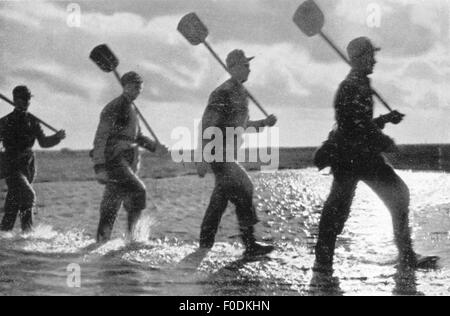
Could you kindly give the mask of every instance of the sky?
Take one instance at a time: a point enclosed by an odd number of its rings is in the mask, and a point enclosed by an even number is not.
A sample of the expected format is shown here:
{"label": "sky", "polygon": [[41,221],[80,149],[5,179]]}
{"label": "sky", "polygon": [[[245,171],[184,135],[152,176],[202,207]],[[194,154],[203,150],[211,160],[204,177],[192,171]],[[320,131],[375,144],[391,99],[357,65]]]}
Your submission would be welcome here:
{"label": "sky", "polygon": [[[194,131],[196,122],[201,118],[210,93],[229,77],[204,47],[190,45],[176,29],[181,16],[195,11],[209,28],[208,41],[223,59],[232,49],[240,48],[253,57],[251,77],[245,85],[266,109],[279,117],[279,147],[317,146],[326,138],[334,123],[333,98],[339,84],[346,76],[349,68],[320,37],[306,37],[291,20],[302,0],[132,0],[39,1],[0,0],[0,92],[8,96],[16,85],[27,84],[34,94],[30,111],[48,123],[67,131],[68,137],[58,148],[91,149],[101,109],[122,92],[113,75],[102,72],[88,58],[90,51],[99,44],[107,43],[120,59],[119,72],[138,71],[145,79],[144,93],[136,102],[150,124],[163,142],[170,146],[179,145],[179,140],[172,133],[179,127]],[[377,55],[378,64],[372,79],[374,86],[392,106],[407,115],[404,123],[385,129],[399,144],[450,143],[450,0],[316,0],[327,19],[323,30],[342,50],[354,37],[367,36],[383,49]],[[251,119],[262,119],[263,115],[251,104]],[[12,108],[4,102],[0,107],[0,116],[6,115]],[[386,112],[377,102],[377,115]]]}

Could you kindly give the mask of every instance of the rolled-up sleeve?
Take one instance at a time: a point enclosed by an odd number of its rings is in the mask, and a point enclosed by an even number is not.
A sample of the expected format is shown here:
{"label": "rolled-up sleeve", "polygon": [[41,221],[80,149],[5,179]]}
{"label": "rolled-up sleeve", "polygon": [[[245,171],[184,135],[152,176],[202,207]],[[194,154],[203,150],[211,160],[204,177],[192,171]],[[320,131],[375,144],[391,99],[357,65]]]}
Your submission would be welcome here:
{"label": "rolled-up sleeve", "polygon": [[40,136],[38,139],[39,145],[43,148],[51,148],[58,145],[61,141],[61,139],[55,135],[51,136],[47,136],[43,135],[45,136]]}

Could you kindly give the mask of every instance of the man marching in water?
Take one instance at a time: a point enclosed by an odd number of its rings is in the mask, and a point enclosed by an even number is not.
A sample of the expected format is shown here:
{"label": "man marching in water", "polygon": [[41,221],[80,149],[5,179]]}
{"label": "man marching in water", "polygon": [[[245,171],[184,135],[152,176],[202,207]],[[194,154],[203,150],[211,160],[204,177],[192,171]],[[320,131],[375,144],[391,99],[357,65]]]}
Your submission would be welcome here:
{"label": "man marching in water", "polygon": [[100,209],[100,218],[96,240],[100,243],[107,242],[111,237],[113,226],[122,203],[128,214],[128,232],[131,233],[146,206],[146,187],[137,174],[139,162],[139,146],[153,152],[158,151],[162,153],[167,152],[167,148],[149,139],[141,134],[137,113],[133,103],[141,93],[143,88],[143,80],[136,72],[128,72],[121,79],[123,94],[107,105],[102,112],[94,143],[94,149],[92,153],[95,169],[98,182],[106,186]]}
{"label": "man marching in water", "polygon": [[[228,55],[226,62],[232,77],[214,91],[211,95],[202,120],[202,132],[211,128],[217,129],[223,137],[223,151],[218,155],[223,157],[223,161],[214,161],[210,163],[215,176],[215,187],[201,227],[200,249],[208,250],[213,247],[220,222],[229,202],[235,205],[241,233],[241,238],[246,248],[245,257],[252,257],[265,255],[273,251],[274,247],[257,243],[254,234],[254,226],[258,221],[255,208],[253,204],[253,185],[248,175],[242,166],[236,161],[236,157],[228,159],[230,155],[229,150],[233,148],[235,155],[240,147],[240,140],[236,135],[227,140],[226,133],[226,128],[253,128],[259,132],[265,127],[273,127],[278,119],[272,115],[261,121],[249,121],[248,94],[242,84],[248,80],[250,72],[250,61],[254,58],[247,58],[242,50],[235,50]],[[208,164],[204,162],[197,165],[199,174],[202,178],[207,172]],[[203,150],[208,143],[208,140],[203,140]]]}
{"label": "man marching in water", "polygon": [[13,230],[18,214],[21,221],[21,227],[23,232],[28,232],[32,230],[33,224],[33,209],[35,202],[35,192],[32,186],[35,175],[35,157],[32,149],[37,139],[39,145],[43,148],[50,148],[56,146],[66,137],[66,132],[62,130],[52,136],[45,136],[38,120],[28,112],[32,95],[30,90],[25,86],[18,86],[13,91],[13,97],[15,108],[13,112],[0,120],[0,139],[5,149],[4,166],[2,166],[6,171],[6,182],[8,187],[8,191],[5,203],[5,214],[1,223],[0,231],[9,231]]}
{"label": "man marching in water", "polygon": [[381,132],[387,123],[399,124],[405,116],[395,111],[373,120],[374,104],[370,79],[367,77],[372,74],[376,63],[375,54],[378,50],[367,37],[354,39],[348,46],[347,51],[351,61],[352,69],[350,73],[340,86],[335,101],[337,128],[324,147],[336,148],[332,156],[328,156],[331,151],[324,150],[321,154],[329,157],[316,157],[318,161],[329,161],[334,177],[330,195],[325,203],[319,227],[319,235],[316,247],[315,271],[332,271],[333,260],[337,236],[342,233],[345,223],[349,217],[351,204],[359,181],[363,181],[380,197],[391,212],[393,221],[395,240],[399,253],[399,258],[401,266],[416,268],[431,258],[420,259],[414,251],[409,224],[409,211],[410,195],[408,187],[385,160],[382,153],[389,152],[396,148],[392,139]]}

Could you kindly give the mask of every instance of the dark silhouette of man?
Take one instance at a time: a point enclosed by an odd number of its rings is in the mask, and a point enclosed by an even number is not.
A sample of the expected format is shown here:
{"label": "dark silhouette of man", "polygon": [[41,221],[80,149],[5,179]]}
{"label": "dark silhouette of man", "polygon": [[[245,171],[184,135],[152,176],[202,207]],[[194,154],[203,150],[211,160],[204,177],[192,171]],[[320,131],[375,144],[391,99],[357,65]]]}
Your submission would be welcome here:
{"label": "dark silhouette of man", "polygon": [[[253,185],[248,175],[242,166],[234,158],[230,159],[230,149],[235,155],[239,147],[239,142],[235,136],[226,138],[226,128],[241,128],[246,129],[252,127],[259,131],[266,127],[273,127],[278,119],[273,115],[261,121],[249,121],[248,94],[242,84],[248,80],[250,72],[250,61],[254,58],[247,58],[242,50],[234,50],[228,56],[226,62],[232,77],[215,90],[211,95],[202,120],[202,131],[212,128],[218,129],[223,137],[223,148],[215,150],[223,151],[220,155],[223,161],[214,161],[210,164],[215,176],[215,187],[201,227],[200,248],[208,250],[213,247],[220,222],[229,202],[232,202],[235,206],[241,233],[241,237],[246,248],[245,256],[250,257],[266,255],[274,250],[273,246],[260,244],[256,240],[254,234],[254,226],[258,221],[255,208],[253,204]],[[207,173],[208,164],[204,162],[198,165],[198,174],[203,177]],[[203,140],[203,149],[208,144],[208,140]]]}
{"label": "dark silhouette of man", "polygon": [[17,86],[13,91],[13,98],[15,107],[14,111],[0,120],[0,140],[3,144],[5,150],[3,160],[8,192],[6,198],[4,211],[5,213],[1,225],[0,230],[5,231],[12,231],[19,213],[23,232],[28,232],[32,230],[33,224],[33,209],[35,202],[35,194],[32,185],[35,175],[35,157],[32,149],[36,140],[42,148],[50,148],[56,146],[66,137],[66,132],[62,130],[50,137],[45,136],[38,120],[28,112],[32,95],[30,90],[25,86]]}
{"label": "dark silhouette of man", "polygon": [[400,264],[415,268],[419,257],[414,253],[409,224],[409,212],[410,194],[407,186],[383,157],[383,153],[392,151],[395,147],[393,140],[381,132],[387,123],[399,124],[405,116],[396,111],[375,119],[373,118],[374,110],[373,92],[369,77],[373,72],[376,63],[375,54],[378,50],[367,37],[361,37],[350,42],[347,49],[352,68],[350,73],[340,86],[335,99],[335,108],[337,127],[330,140],[336,147],[335,151],[330,163],[334,177],[330,195],[325,203],[320,221],[318,241],[316,247],[316,270],[332,270],[333,260],[337,236],[342,233],[345,224],[350,214],[350,209],[358,182],[363,181],[381,198],[391,213],[393,222],[395,240],[399,253]]}
{"label": "dark silhouette of man", "polygon": [[91,153],[93,159],[96,176],[99,183],[106,185],[100,208],[100,219],[97,234],[97,241],[101,244],[110,240],[115,220],[122,205],[128,213],[128,232],[131,234],[143,211],[146,207],[146,187],[138,175],[138,169],[140,156],[139,146],[153,152],[167,153],[167,148],[142,135],[139,124],[138,115],[133,103],[141,93],[143,89],[143,80],[140,75],[134,72],[127,72],[121,79],[123,90],[122,95],[112,101],[103,109],[94,142],[94,149]]}

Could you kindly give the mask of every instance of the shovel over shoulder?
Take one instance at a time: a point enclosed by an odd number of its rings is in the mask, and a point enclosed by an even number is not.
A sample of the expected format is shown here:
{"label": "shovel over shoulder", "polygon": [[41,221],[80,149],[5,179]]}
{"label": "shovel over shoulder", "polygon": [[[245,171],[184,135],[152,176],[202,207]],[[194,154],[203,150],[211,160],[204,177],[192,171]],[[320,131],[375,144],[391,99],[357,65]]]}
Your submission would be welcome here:
{"label": "shovel over shoulder", "polygon": [[[105,43],[94,48],[90,54],[90,59],[103,71],[107,73],[114,73],[117,80],[121,83],[121,77],[116,68],[119,66],[119,60],[112,51]],[[158,138],[153,130],[137,106],[133,103],[137,113],[149,132],[158,144],[161,144]]]}
{"label": "shovel over shoulder", "polygon": [[[33,115],[32,115],[37,121],[52,131],[56,133],[58,132],[58,130],[40,119]],[[0,99],[1,99],[7,103],[8,103],[13,106],[15,106],[14,102],[12,101],[2,94],[0,94]]]}
{"label": "shovel over shoulder", "polygon": [[[301,4],[295,13],[293,19],[294,22],[297,26],[306,36],[311,37],[318,35],[320,35],[332,48],[346,63],[350,65],[350,62],[348,58],[328,36],[323,32],[323,28],[325,24],[325,17],[322,11],[316,3],[312,0],[307,0]],[[380,95],[377,91],[373,90],[374,96],[378,98],[381,103],[391,112],[394,110],[391,107]]]}
{"label": "shovel over shoulder", "polygon": [[[224,69],[230,74],[229,70],[226,65],[219,56],[209,44],[207,41],[207,39],[209,32],[205,24],[201,20],[196,13],[189,13],[182,18],[179,23],[177,29],[192,45],[196,46],[203,43],[208,50]],[[262,112],[266,117],[270,117],[268,113],[254,96],[246,89],[247,93],[249,97],[252,101]]]}

